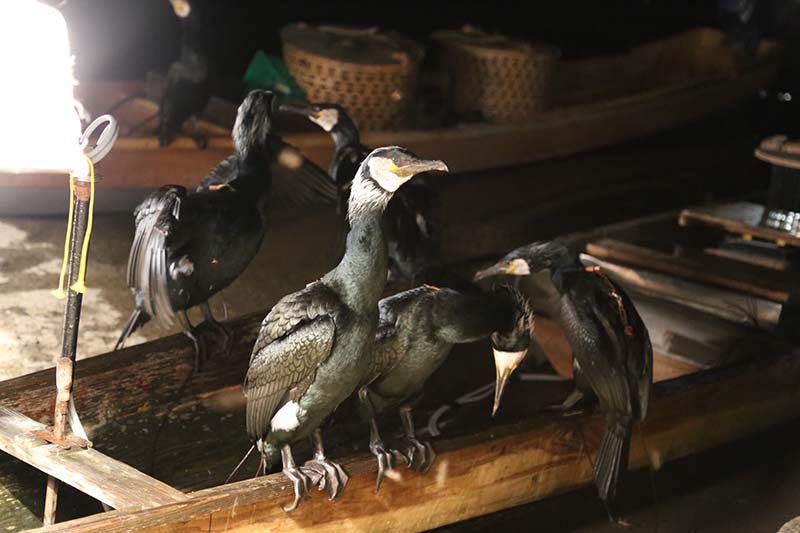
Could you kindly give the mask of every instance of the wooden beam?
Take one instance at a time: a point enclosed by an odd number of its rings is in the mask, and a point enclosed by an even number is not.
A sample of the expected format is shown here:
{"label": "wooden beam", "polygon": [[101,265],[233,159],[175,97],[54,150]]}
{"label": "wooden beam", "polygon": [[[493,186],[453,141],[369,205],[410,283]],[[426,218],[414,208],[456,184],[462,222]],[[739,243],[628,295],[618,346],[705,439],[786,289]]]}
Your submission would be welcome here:
{"label": "wooden beam", "polygon": [[581,253],[581,259],[584,263],[600,266],[610,277],[624,286],[650,296],[672,302],[716,316],[738,324],[759,326],[768,329],[774,329],[779,323],[783,307],[779,303],[697,283],[646,270],[635,269],[606,261]]}
{"label": "wooden beam", "polygon": [[753,237],[797,247],[800,246],[800,237],[784,232],[761,226],[760,222],[764,213],[764,206],[747,202],[733,203],[686,209],[680,213],[679,219],[680,225],[700,224],[721,229],[728,232],[749,237]]}
{"label": "wooden beam", "polygon": [[[362,454],[343,463],[353,477],[340,501],[332,504],[317,492],[294,513],[286,514],[279,507],[290,498],[290,484],[279,474],[199,491],[185,501],[138,512],[110,512],[60,524],[42,531],[109,532],[133,530],[186,532],[199,530],[274,531],[316,530],[321,531],[364,530],[420,531],[512,507],[587,485],[591,482],[591,464],[603,430],[600,417],[575,417],[539,416],[522,423],[495,427],[474,435],[436,442],[439,457],[432,471],[423,477],[402,468],[374,495],[374,458]],[[800,359],[790,356],[777,358],[765,356],[756,363],[703,372],[655,385],[647,421],[633,432],[630,468],[659,468],[663,463],[749,435],[800,415]]]}
{"label": "wooden beam", "polygon": [[612,239],[602,239],[588,244],[586,249],[589,254],[604,260],[636,266],[650,270],[722,287],[783,303],[787,301],[792,293],[797,293],[798,277],[789,272],[780,272],[720,257],[703,254],[693,254],[688,251],[683,255],[677,256],[649,248]]}
{"label": "wooden beam", "polygon": [[57,479],[74,487],[116,509],[140,510],[186,500],[186,495],[179,491],[91,448],[83,449],[76,446],[65,450],[36,436],[33,432],[48,432],[45,426],[11,409],[0,406],[0,449]]}

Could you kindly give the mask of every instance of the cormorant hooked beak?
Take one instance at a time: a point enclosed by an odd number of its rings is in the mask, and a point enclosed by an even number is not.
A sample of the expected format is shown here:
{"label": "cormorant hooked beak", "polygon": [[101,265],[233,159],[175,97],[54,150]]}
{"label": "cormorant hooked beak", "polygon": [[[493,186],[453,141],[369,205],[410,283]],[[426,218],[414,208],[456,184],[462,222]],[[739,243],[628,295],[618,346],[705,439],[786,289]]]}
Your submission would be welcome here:
{"label": "cormorant hooked beak", "polygon": [[180,18],[184,18],[188,17],[191,11],[191,6],[188,0],[169,0],[170,4],[171,4],[176,15]]}
{"label": "cormorant hooked beak", "polygon": [[507,352],[501,351],[493,347],[493,351],[496,370],[496,384],[492,415],[494,416],[499,408],[503,393],[510,377],[525,357],[527,350],[516,352]]}
{"label": "cormorant hooked beak", "polygon": [[525,276],[530,275],[531,271],[529,264],[523,259],[518,258],[511,260],[502,260],[497,263],[475,273],[474,276],[474,281],[478,281],[483,279],[500,275],[506,275]]}
{"label": "cormorant hooked beak", "polygon": [[314,104],[303,101],[293,101],[280,104],[279,111],[301,115],[306,117],[327,132],[331,132],[337,125],[339,121],[339,111],[335,106],[328,104]]}
{"label": "cormorant hooked beak", "polygon": [[417,175],[428,172],[449,172],[448,166],[442,161],[420,159],[409,152],[392,149],[388,149],[387,155],[381,154],[370,158],[368,163],[370,174],[385,191],[394,192],[404,183]]}

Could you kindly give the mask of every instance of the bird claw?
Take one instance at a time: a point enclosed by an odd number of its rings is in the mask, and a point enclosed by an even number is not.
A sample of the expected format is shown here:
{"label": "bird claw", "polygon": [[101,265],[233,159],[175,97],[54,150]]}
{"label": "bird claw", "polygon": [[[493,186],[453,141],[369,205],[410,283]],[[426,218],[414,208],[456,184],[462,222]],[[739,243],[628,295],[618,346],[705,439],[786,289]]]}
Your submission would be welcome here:
{"label": "bird claw", "polygon": [[370,444],[370,450],[376,458],[378,465],[378,470],[376,479],[375,492],[379,491],[381,483],[385,476],[386,471],[394,468],[395,464],[395,457],[393,452],[385,448],[382,442],[378,441]]}
{"label": "bird claw", "polygon": [[401,441],[402,445],[398,448],[400,453],[406,460],[409,468],[413,469],[421,474],[425,474],[431,467],[436,458],[436,454],[431,444],[426,441],[421,441],[414,437],[404,436]]}
{"label": "bird claw", "polygon": [[313,473],[312,481],[312,485],[317,485],[320,491],[328,489],[329,500],[334,501],[340,496],[349,480],[349,476],[340,465],[323,457],[317,457],[306,462],[303,468]]}
{"label": "bird claw", "polygon": [[294,492],[294,498],[293,503],[289,506],[282,506],[283,510],[288,513],[296,509],[301,501],[310,498],[308,492],[313,484],[312,479],[303,467],[294,467],[296,468],[284,469],[283,472],[292,483]]}

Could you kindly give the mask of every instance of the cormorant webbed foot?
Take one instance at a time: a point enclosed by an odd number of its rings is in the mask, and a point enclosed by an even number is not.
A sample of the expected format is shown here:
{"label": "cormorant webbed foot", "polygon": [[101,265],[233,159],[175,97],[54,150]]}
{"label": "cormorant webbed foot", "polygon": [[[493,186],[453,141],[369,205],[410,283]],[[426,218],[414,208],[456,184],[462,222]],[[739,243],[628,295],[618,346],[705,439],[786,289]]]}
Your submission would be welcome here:
{"label": "cormorant webbed foot", "polygon": [[181,311],[178,315],[184,334],[193,342],[195,353],[195,366],[194,370],[198,372],[202,371],[202,367],[207,359],[207,346],[205,340],[202,336],[190,322],[186,311]]}
{"label": "cormorant webbed foot", "polygon": [[304,468],[306,470],[314,472],[315,476],[311,483],[318,485],[319,490],[324,490],[327,488],[330,500],[333,501],[339,497],[348,483],[349,477],[341,466],[325,457],[322,441],[321,430],[317,429],[313,433],[314,449],[314,458],[305,463]]}
{"label": "cormorant webbed foot", "polygon": [[293,484],[294,499],[291,505],[282,507],[285,512],[290,512],[296,509],[301,501],[309,498],[308,492],[313,484],[310,476],[305,468],[296,466],[293,458],[290,446],[288,444],[281,447],[281,454],[283,465],[283,472]]}
{"label": "cormorant webbed foot", "polygon": [[411,410],[411,406],[402,406],[399,411],[404,432],[404,436],[401,441],[400,452],[406,459],[410,468],[424,475],[429,470],[436,458],[436,454],[429,442],[421,441],[416,438]]}
{"label": "cormorant webbed foot", "polygon": [[375,492],[377,493],[384,478],[387,470],[391,470],[395,465],[395,458],[393,452],[386,448],[379,434],[376,420],[373,417],[370,422],[370,442],[369,446],[370,450],[377,460],[378,466],[378,470],[376,479]]}
{"label": "cormorant webbed foot", "polygon": [[218,332],[220,337],[224,338],[223,345],[223,349],[222,353],[227,356],[231,352],[235,336],[233,330],[228,326],[216,320],[207,301],[200,306],[206,323]]}

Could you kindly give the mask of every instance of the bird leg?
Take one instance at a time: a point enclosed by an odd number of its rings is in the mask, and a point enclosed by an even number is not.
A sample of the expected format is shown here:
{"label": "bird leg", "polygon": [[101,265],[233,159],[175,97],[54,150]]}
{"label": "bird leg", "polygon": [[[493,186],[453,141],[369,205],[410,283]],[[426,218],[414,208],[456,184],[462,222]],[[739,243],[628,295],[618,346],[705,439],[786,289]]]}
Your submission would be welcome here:
{"label": "bird leg", "polygon": [[416,438],[412,414],[412,408],[408,405],[404,405],[399,408],[399,413],[403,427],[404,435],[400,451],[406,459],[409,467],[422,474],[426,473],[432,465],[437,455],[428,441],[421,441]]}
{"label": "bird leg", "polygon": [[207,301],[200,305],[206,323],[218,331],[223,338],[224,336],[224,345],[223,352],[225,355],[229,355],[234,341],[234,334],[232,329],[228,326],[217,321],[214,317]]}
{"label": "bird leg", "polygon": [[573,414],[572,408],[584,398],[584,393],[577,388],[576,387],[561,404],[551,405],[544,409],[548,411],[565,414],[565,416],[569,416]]}
{"label": "bird leg", "polygon": [[367,410],[370,416],[370,436],[369,447],[371,452],[376,458],[378,465],[378,471],[376,480],[375,491],[377,493],[387,470],[391,469],[395,466],[395,462],[393,453],[385,447],[380,435],[377,421],[375,417],[374,410],[368,396],[369,392],[367,387],[362,387],[358,392],[358,397],[361,403]]}
{"label": "bird leg", "polygon": [[209,140],[207,135],[201,133],[197,116],[192,116],[191,119],[194,130],[192,136],[192,138],[200,150],[203,150],[207,148]]}
{"label": "bird leg", "polygon": [[301,467],[297,467],[294,461],[290,445],[286,444],[281,447],[281,455],[283,467],[283,472],[292,483],[294,492],[294,501],[290,506],[282,508],[286,512],[291,512],[297,508],[301,500],[309,498],[308,491],[312,484],[312,480]]}
{"label": "bird leg", "polygon": [[304,469],[308,469],[315,474],[315,479],[312,479],[312,484],[317,484],[320,491],[327,487],[329,495],[329,499],[333,501],[338,498],[344,489],[349,479],[349,477],[341,466],[325,457],[321,433],[319,428],[314,431],[312,438],[314,446],[314,458],[308,461],[304,465]]}
{"label": "bird leg", "polygon": [[205,340],[191,323],[185,310],[178,313],[178,317],[184,334],[192,341],[195,351],[195,371],[199,372],[207,358],[207,348]]}

